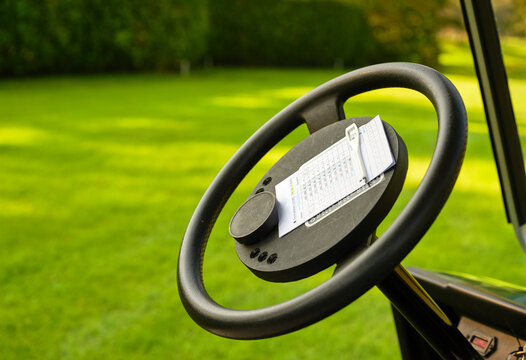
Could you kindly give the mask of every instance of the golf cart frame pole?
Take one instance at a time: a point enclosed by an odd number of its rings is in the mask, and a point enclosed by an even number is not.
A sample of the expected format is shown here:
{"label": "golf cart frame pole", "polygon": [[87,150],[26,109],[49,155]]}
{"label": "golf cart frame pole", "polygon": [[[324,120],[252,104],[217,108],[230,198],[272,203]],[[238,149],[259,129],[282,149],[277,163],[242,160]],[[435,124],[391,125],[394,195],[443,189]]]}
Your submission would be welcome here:
{"label": "golf cart frame pole", "polygon": [[[460,0],[466,30],[468,35],[482,97],[494,156],[497,167],[508,222],[512,223],[517,237],[522,247],[526,252],[526,176],[519,135],[515,119],[502,52],[491,0]],[[469,359],[482,359],[455,326],[409,273],[401,265],[377,286],[391,301],[403,359],[408,360]]]}
{"label": "golf cart frame pole", "polygon": [[[378,289],[389,299],[396,311],[392,312],[397,316],[402,315],[405,320],[397,323],[405,324],[409,323],[431,347],[423,346],[415,348],[415,344],[422,343],[406,338],[399,338],[403,360],[433,360],[437,359],[454,360],[483,360],[482,356],[477,352],[457,328],[456,326],[440,308],[415,279],[402,265],[398,265],[390,275],[377,285]],[[405,334],[410,335],[414,333],[406,331],[402,332],[398,331],[399,336]]]}
{"label": "golf cart frame pole", "polygon": [[481,92],[495,160],[497,168],[508,221],[512,223],[516,235],[522,247],[526,252],[526,177],[523,156],[508,85],[508,80],[503,60],[498,32],[492,7],[491,0],[460,0],[466,29],[469,39]]}

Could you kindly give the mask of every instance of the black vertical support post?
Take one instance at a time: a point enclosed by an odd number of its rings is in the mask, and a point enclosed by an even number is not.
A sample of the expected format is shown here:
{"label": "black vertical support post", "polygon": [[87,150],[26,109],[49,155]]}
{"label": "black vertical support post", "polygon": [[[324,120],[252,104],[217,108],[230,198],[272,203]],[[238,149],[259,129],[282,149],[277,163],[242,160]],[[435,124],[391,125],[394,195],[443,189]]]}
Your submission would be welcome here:
{"label": "black vertical support post", "polygon": [[[392,304],[425,340],[441,359],[450,360],[483,360],[482,356],[477,352],[441,309],[406,269],[402,265],[398,265],[390,275],[377,285],[380,291],[390,300]],[[407,346],[403,342],[409,339],[402,339],[401,350],[405,360],[433,360],[438,358],[428,352],[426,358],[424,353],[416,354],[415,349]]]}
{"label": "black vertical support post", "polygon": [[441,360],[441,358],[416,330],[397,309],[396,307],[392,305],[392,311],[397,333],[401,354],[403,360]]}
{"label": "black vertical support post", "polygon": [[526,252],[526,177],[524,163],[519,136],[512,106],[506,71],[504,65],[498,33],[492,6],[490,0],[460,0],[466,29],[468,34],[483,100],[485,112],[495,159],[497,166],[502,192],[508,219],[513,225],[517,237],[522,247]]}

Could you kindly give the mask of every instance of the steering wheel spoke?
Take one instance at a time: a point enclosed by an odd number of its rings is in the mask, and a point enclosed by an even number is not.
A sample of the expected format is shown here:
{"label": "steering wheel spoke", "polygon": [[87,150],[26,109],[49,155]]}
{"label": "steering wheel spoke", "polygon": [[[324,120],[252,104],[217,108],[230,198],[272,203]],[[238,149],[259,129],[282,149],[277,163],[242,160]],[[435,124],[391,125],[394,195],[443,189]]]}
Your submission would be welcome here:
{"label": "steering wheel spoke", "polygon": [[335,122],[345,119],[345,115],[342,103],[337,96],[332,96],[327,99],[324,99],[318,103],[312,104],[302,112],[302,116],[307,126],[310,133],[311,134]]}

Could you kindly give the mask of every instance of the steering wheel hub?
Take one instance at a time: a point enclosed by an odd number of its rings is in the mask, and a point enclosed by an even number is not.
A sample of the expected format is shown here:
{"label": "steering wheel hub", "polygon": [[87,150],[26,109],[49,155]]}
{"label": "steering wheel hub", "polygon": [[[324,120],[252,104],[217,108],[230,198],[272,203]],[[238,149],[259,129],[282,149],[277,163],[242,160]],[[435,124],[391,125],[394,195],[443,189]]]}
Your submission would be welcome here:
{"label": "steering wheel hub", "polygon": [[[236,250],[239,258],[252,272],[264,280],[278,282],[293,281],[310,276],[337,262],[353,251],[363,251],[366,247],[367,239],[375,232],[376,228],[389,212],[402,189],[407,169],[407,150],[402,140],[388,123],[383,124],[395,159],[396,165],[366,186],[348,197],[349,201],[334,208],[329,216],[320,216],[314,221],[309,221],[281,238],[278,235],[277,222],[250,243],[237,241]],[[260,194],[275,194],[275,185],[287,178],[303,164],[344,137],[345,130],[350,124],[355,123],[360,126],[371,120],[370,116],[339,121],[321,129],[299,143],[283,156],[263,177],[253,190],[246,203],[242,205],[231,221],[238,219],[244,208],[255,203],[260,207],[250,206],[250,216],[245,216],[246,228],[251,228],[253,223],[258,220],[254,213],[267,214],[267,202],[254,202]]]}

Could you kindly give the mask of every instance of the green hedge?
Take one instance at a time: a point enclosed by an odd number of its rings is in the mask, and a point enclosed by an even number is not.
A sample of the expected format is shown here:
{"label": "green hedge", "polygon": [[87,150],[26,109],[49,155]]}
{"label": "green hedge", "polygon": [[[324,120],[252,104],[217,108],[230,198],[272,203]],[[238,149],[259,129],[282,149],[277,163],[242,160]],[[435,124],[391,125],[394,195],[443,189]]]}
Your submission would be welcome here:
{"label": "green hedge", "polygon": [[337,61],[343,61],[348,67],[385,61],[414,61],[436,66],[438,62],[438,42],[436,36],[440,26],[439,12],[446,4],[444,0],[366,0],[214,0],[209,3],[210,23],[210,31],[208,52],[213,56],[215,63],[233,65],[254,65],[331,66]]}
{"label": "green hedge", "polygon": [[437,34],[444,22],[443,11],[447,4],[446,0],[366,0],[345,0],[354,3],[359,4],[367,15],[368,22],[373,30],[373,35],[379,45],[378,50],[372,60],[389,61],[409,61],[427,64],[434,67],[438,66],[439,48]]}
{"label": "green hedge", "polygon": [[0,74],[9,75],[30,74],[54,72],[89,72],[135,70],[151,70],[176,69],[182,59],[194,60],[200,58],[205,52],[207,25],[206,0],[157,0],[153,1],[131,0],[6,0],[0,2]]}
{"label": "green hedge", "polygon": [[252,65],[333,66],[335,61],[356,65],[365,64],[373,53],[376,44],[363,11],[356,6],[337,2],[265,0],[212,0],[209,4],[210,24],[209,51],[215,63],[233,65]]}
{"label": "green hedge", "polygon": [[204,58],[212,59],[215,64],[232,65],[296,66],[332,66],[336,64],[355,66],[384,61],[413,61],[436,65],[438,54],[436,37],[439,21],[436,15],[446,0],[367,0],[153,0],[5,0],[0,2],[0,75],[23,75],[55,73],[150,70],[177,71],[182,61],[200,64]]}

